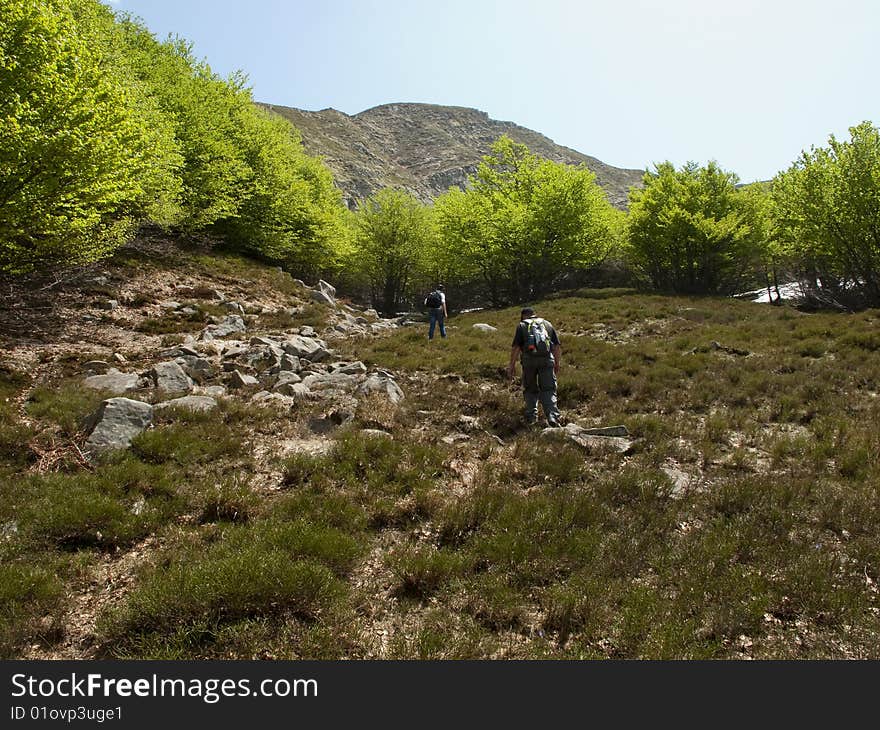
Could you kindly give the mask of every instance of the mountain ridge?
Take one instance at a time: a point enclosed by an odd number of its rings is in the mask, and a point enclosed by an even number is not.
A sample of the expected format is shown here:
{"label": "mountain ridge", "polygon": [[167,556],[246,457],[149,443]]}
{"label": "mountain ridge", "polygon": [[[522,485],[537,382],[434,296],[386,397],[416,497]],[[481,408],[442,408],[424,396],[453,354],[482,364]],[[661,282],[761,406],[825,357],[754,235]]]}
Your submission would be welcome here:
{"label": "mountain ridge", "polygon": [[640,185],[644,171],[616,167],[573,149],[557,144],[543,134],[512,122],[492,119],[486,112],[468,107],[405,102],[387,103],[350,115],[330,107],[317,112],[260,102],[260,106],[286,118],[300,131],[305,149],[309,154],[321,156],[331,170],[349,208],[384,187],[403,187],[426,204],[453,186],[464,187],[495,139],[504,134],[528,146],[533,153],[556,162],[575,165],[583,164],[592,171],[612,204],[621,209],[626,208],[628,188]]}

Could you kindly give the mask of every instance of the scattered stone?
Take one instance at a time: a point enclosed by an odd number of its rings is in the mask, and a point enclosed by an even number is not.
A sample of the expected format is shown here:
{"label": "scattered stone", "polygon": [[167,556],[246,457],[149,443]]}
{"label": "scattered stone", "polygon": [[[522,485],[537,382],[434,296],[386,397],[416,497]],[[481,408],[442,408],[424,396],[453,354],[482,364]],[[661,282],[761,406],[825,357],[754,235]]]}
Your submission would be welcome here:
{"label": "scattered stone", "polygon": [[144,375],[152,379],[155,386],[158,390],[170,393],[189,393],[192,389],[193,383],[181,366],[181,365],[174,361],[166,361],[156,365]]}
{"label": "scattered stone", "polygon": [[113,359],[118,363],[122,364],[127,363],[127,359],[120,353],[116,352],[113,355]]}
{"label": "scattered stone", "polygon": [[314,391],[337,390],[348,392],[352,391],[359,385],[359,380],[356,376],[334,371],[333,373],[309,373],[302,381],[310,390]]}
{"label": "scattered stone", "polygon": [[85,445],[89,451],[101,452],[113,449],[126,448],[130,445],[131,440],[151,424],[153,416],[153,405],[139,401],[118,397],[103,401],[96,412],[90,416],[85,425],[85,430],[88,435]]}
{"label": "scattered stone", "polygon": [[171,300],[164,300],[158,302],[158,306],[163,309],[170,310],[176,310],[183,306],[179,302]]}
{"label": "scattered stone", "polygon": [[195,297],[195,287],[187,285],[175,285],[175,292],[176,292],[184,297]]}
{"label": "scattered stone", "polygon": [[472,325],[472,328],[480,332],[489,333],[498,331],[496,327],[485,323],[476,323]]}
{"label": "scattered stone", "polygon": [[358,393],[364,395],[375,393],[384,396],[393,404],[397,404],[404,399],[404,394],[402,390],[394,380],[385,374],[377,373],[369,376],[358,388]]}
{"label": "scattered stone", "polygon": [[282,371],[277,374],[276,386],[286,383],[298,383],[302,382],[302,379],[298,373],[291,371]]}
{"label": "scattered stone", "polygon": [[312,338],[316,337],[316,332],[314,328],[310,325],[306,325],[301,327],[299,331],[299,335],[306,337],[312,337]]}
{"label": "scattered stone", "polygon": [[273,340],[269,338],[265,337],[257,336],[253,336],[249,341],[250,346],[259,346],[276,347],[277,343]]}
{"label": "scattered stone", "polygon": [[198,311],[195,307],[187,306],[177,310],[179,314],[185,316],[197,315]]}
{"label": "scattered stone", "polygon": [[280,360],[279,367],[281,371],[299,372],[302,368],[302,364],[299,358],[285,353]]}
{"label": "scattered stone", "polygon": [[379,319],[379,315],[377,311],[373,308],[371,308],[364,311],[364,316],[369,317],[371,317],[375,319]]}
{"label": "scattered stone", "polygon": [[236,389],[258,385],[259,381],[254,377],[243,373],[236,369],[233,371],[228,383],[229,388]]}
{"label": "scattered stone", "polygon": [[468,441],[472,438],[468,434],[462,433],[455,433],[442,437],[441,440],[442,442],[447,444],[452,445],[459,442]]}
{"label": "scattered stone", "polygon": [[268,407],[272,406],[287,410],[293,408],[295,402],[293,398],[279,393],[274,393],[267,391],[259,391],[252,397],[251,402],[262,407]]}
{"label": "scattered stone", "polygon": [[121,394],[137,388],[139,383],[139,375],[132,373],[124,373],[114,368],[109,368],[106,374],[87,377],[84,381],[84,386],[95,390],[104,390],[114,394]]}
{"label": "scattered stone", "polygon": [[119,307],[119,301],[110,299],[112,300],[105,300],[99,301],[95,303],[95,307],[102,310],[109,311],[113,311]]}
{"label": "scattered stone", "polygon": [[201,395],[190,395],[159,403],[154,406],[154,410],[163,410],[170,407],[175,407],[184,408],[196,412],[206,412],[212,410],[218,406],[217,402],[213,397]]}

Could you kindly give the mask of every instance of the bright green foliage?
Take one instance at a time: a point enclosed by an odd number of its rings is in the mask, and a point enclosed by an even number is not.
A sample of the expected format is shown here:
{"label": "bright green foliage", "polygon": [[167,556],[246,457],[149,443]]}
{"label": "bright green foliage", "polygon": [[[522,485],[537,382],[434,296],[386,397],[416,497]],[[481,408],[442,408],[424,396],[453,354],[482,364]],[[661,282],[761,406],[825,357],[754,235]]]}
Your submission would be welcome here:
{"label": "bright green foliage", "polygon": [[603,260],[613,248],[614,211],[589,170],[544,160],[530,153],[526,146],[501,136],[493,145],[491,155],[484,158],[467,192],[455,189],[436,200],[436,212],[445,247],[442,258],[450,272],[450,278],[480,281],[493,302],[522,301],[555,288],[571,270],[587,268]]}
{"label": "bright green foliage", "polygon": [[25,273],[47,262],[77,263],[97,259],[122,242],[129,224],[149,209],[175,161],[151,106],[143,104],[125,70],[116,65],[101,38],[101,6],[92,0],[0,0],[0,273]]}
{"label": "bright green foliage", "polygon": [[764,246],[760,219],[761,208],[755,204],[754,194],[737,191],[737,175],[720,169],[714,161],[703,167],[690,162],[678,170],[666,161],[644,176],[644,189],[631,189],[628,232],[630,250],[635,263],[658,289],[680,293],[699,294],[729,294],[751,283]]}
{"label": "bright green foliage", "polygon": [[401,190],[384,189],[362,203],[356,214],[357,228],[356,238],[357,244],[352,265],[359,270],[369,285],[372,299],[384,313],[397,312],[411,287],[424,271],[431,249],[436,243],[430,211],[411,195]]}
{"label": "bright green foliage", "polygon": [[287,269],[311,276],[335,270],[345,252],[346,234],[342,219],[345,213],[339,190],[334,186],[331,173],[319,159],[310,157],[303,152],[298,132],[280,116],[258,109],[249,101],[237,110],[236,139],[249,173],[238,191],[240,201],[237,214],[221,220],[216,227],[226,234],[231,244],[243,250],[286,265]]}
{"label": "bright green foliage", "polygon": [[854,304],[880,305],[880,131],[867,121],[850,129],[850,141],[838,141],[832,134],[827,148],[816,148],[804,153],[790,169],[778,175],[773,182],[773,196],[781,252],[800,261],[802,276],[818,296]]}

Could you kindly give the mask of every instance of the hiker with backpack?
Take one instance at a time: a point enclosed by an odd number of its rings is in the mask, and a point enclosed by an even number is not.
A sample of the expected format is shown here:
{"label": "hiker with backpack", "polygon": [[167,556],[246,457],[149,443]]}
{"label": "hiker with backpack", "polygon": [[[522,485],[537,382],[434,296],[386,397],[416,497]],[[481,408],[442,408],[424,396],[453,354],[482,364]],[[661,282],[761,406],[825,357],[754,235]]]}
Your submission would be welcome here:
{"label": "hiker with backpack", "polygon": [[428,307],[430,320],[428,339],[433,339],[435,326],[439,324],[439,330],[442,338],[446,338],[445,319],[448,315],[446,305],[445,288],[443,284],[438,284],[434,291],[430,292],[425,299],[424,304]]}
{"label": "hiker with backpack", "polygon": [[527,307],[521,310],[521,320],[517,327],[512,345],[507,373],[512,380],[516,370],[516,360],[519,355],[522,366],[522,377],[525,405],[525,419],[528,426],[537,423],[539,399],[549,427],[561,427],[560,415],[557,405],[557,376],[559,371],[561,358],[561,348],[558,336],[551,323],[536,316],[533,308]]}

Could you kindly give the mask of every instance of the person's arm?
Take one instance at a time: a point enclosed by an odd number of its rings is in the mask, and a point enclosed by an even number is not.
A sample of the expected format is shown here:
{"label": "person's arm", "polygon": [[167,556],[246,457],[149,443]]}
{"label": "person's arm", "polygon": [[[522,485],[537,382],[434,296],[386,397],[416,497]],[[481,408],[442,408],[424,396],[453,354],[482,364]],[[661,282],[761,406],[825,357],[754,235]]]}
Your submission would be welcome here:
{"label": "person's arm", "polygon": [[445,295],[444,295],[442,303],[443,308],[444,318],[448,318],[448,314]]}
{"label": "person's arm", "polygon": [[514,344],[511,349],[509,362],[507,370],[508,377],[511,379],[514,377],[516,369],[516,361],[518,357],[521,352],[521,349],[518,345]]}
{"label": "person's arm", "polygon": [[552,349],[552,353],[554,358],[554,374],[558,375],[560,367],[561,361],[561,347],[559,344],[555,344]]}

